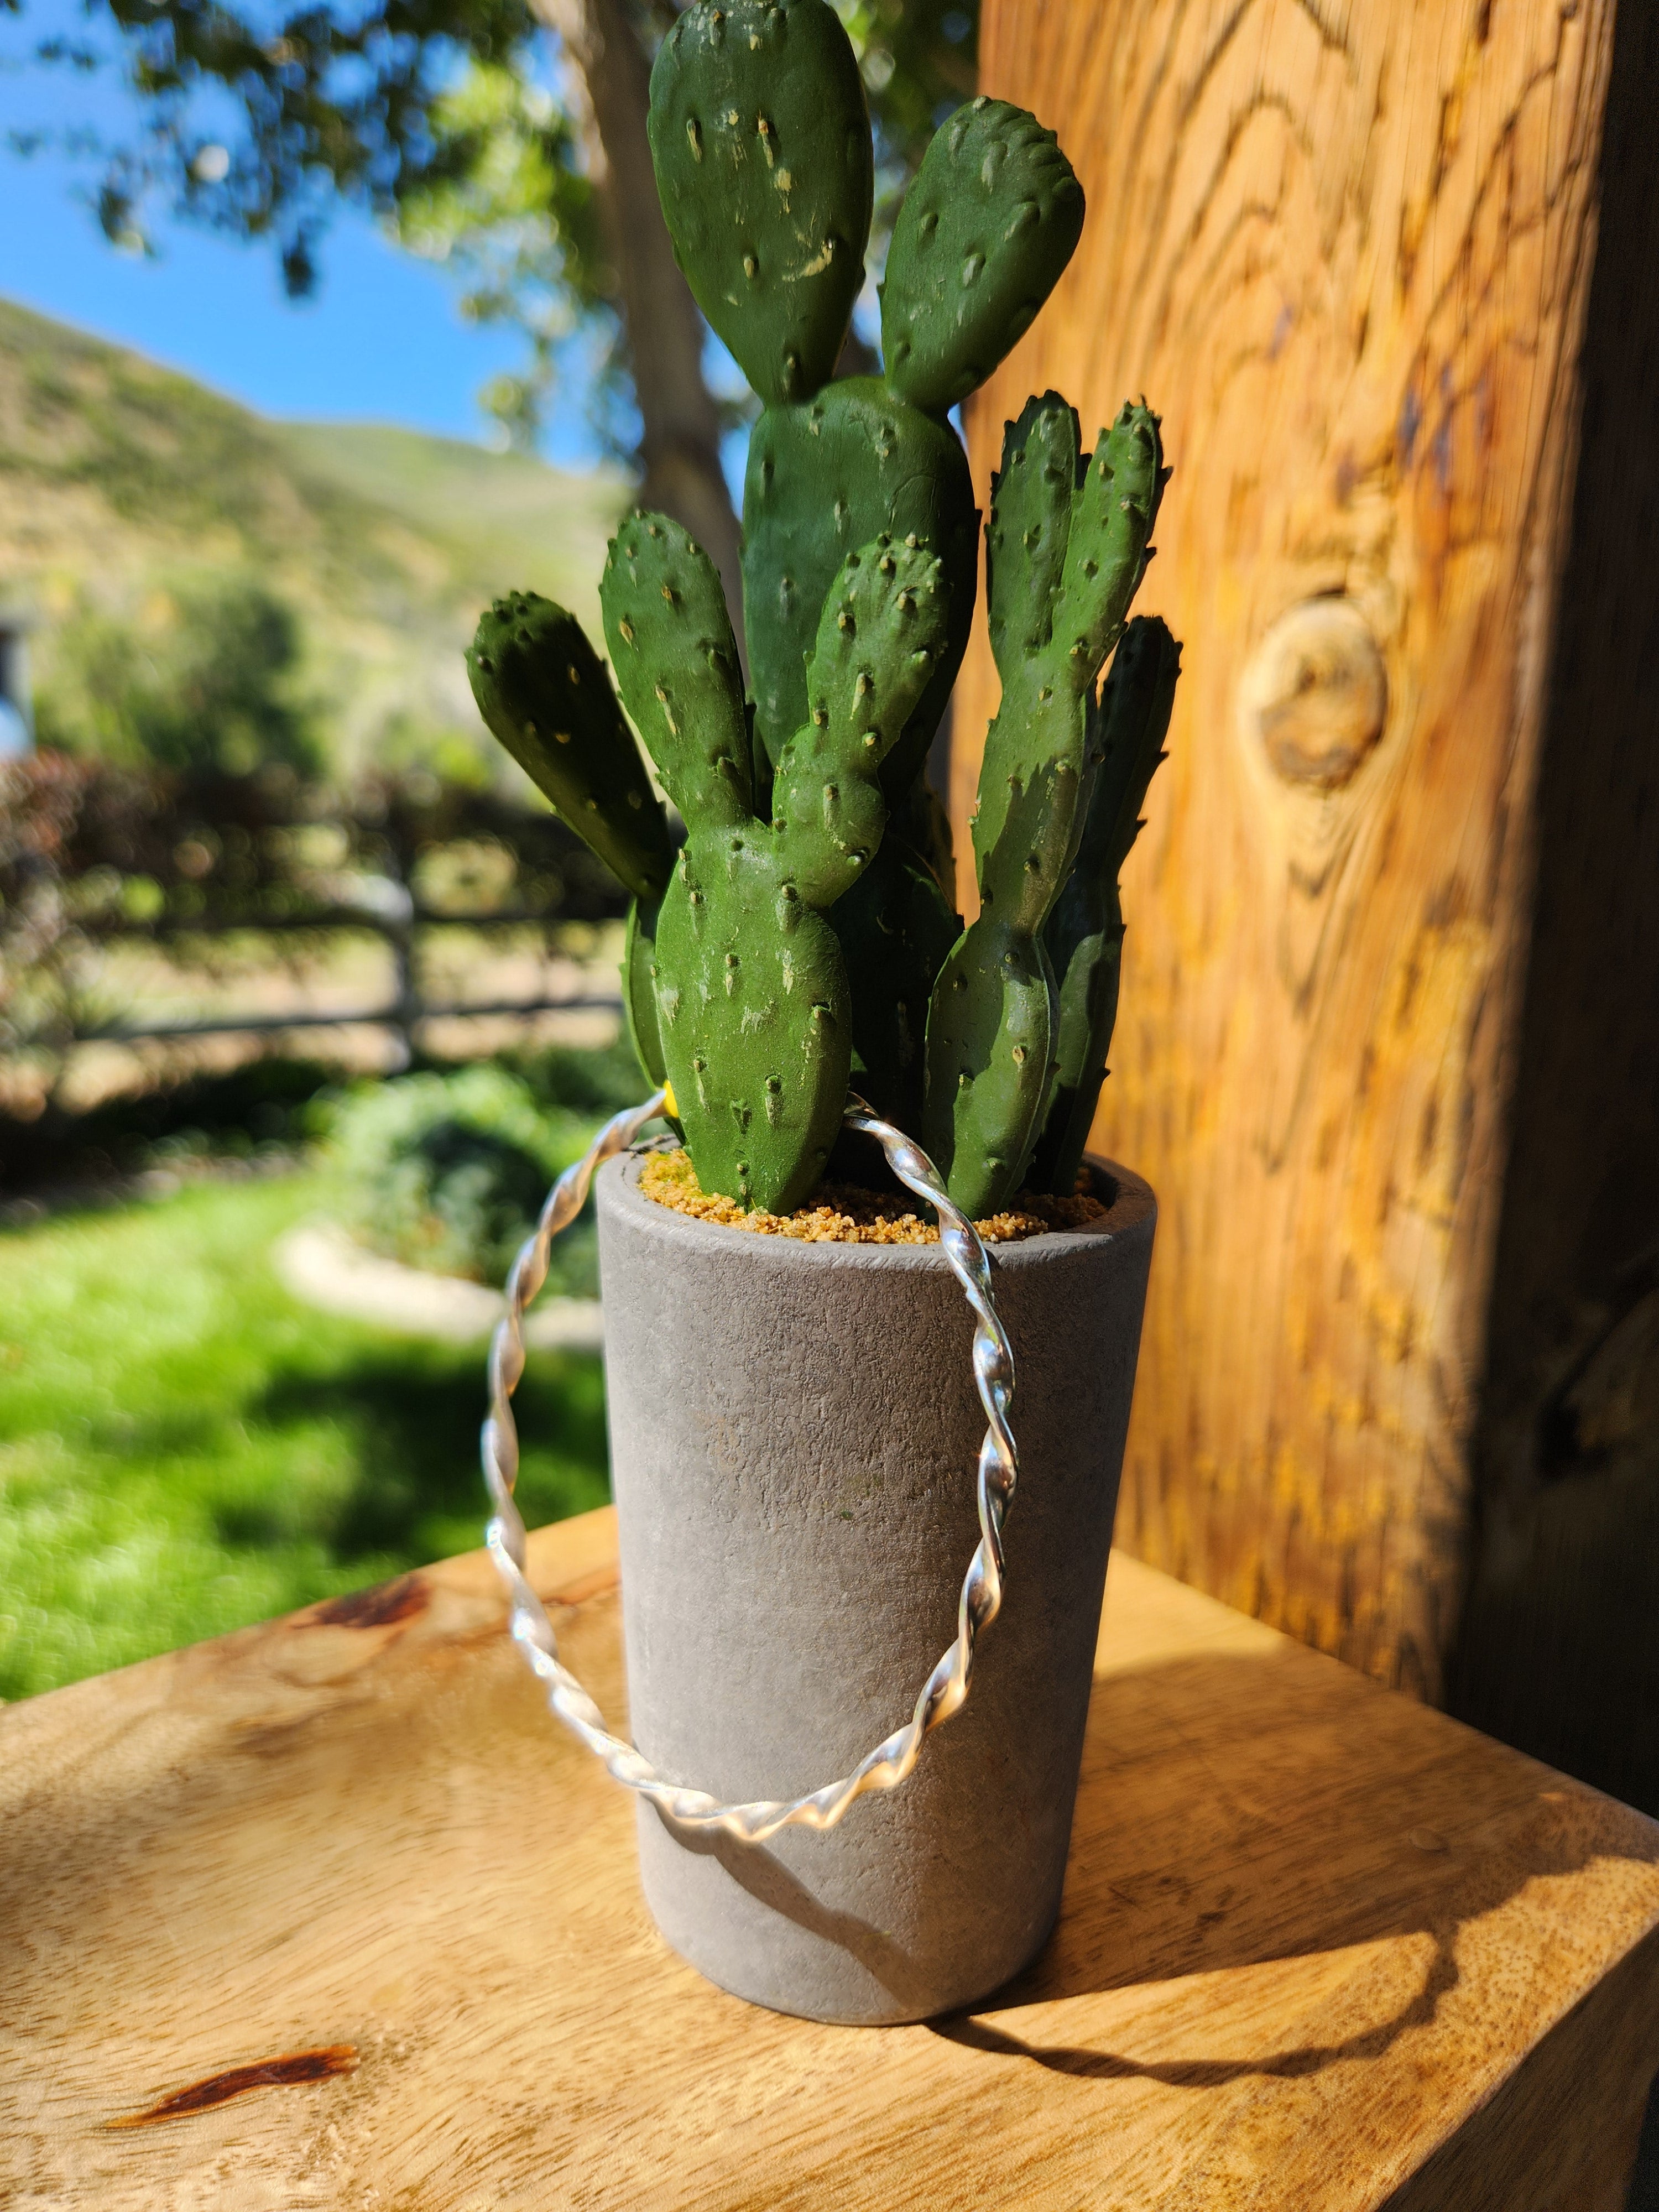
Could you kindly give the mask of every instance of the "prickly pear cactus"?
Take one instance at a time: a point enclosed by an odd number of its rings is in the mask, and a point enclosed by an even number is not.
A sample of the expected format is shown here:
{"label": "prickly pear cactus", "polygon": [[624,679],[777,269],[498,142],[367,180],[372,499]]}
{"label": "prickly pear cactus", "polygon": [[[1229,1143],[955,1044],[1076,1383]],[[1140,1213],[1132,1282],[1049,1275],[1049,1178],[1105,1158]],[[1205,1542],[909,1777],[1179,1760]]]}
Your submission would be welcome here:
{"label": "prickly pear cactus", "polygon": [[872,205],[873,155],[867,108],[856,62],[836,14],[821,0],[702,0],[680,14],[660,48],[652,73],[648,131],[653,169],[678,260],[702,311],[768,406],[806,398],[831,377],[862,282]]}
{"label": "prickly pear cactus", "polygon": [[770,822],[755,815],[745,707],[737,655],[718,576],[702,550],[664,516],[635,516],[614,540],[601,588],[606,637],[623,698],[687,826],[687,839],[658,917],[654,984],[662,1051],[692,1158],[705,1187],[771,1211],[793,1208],[819,1178],[841,1124],[851,1061],[852,1013],[844,963],[823,911],[854,886],[881,842],[887,819],[879,771],[930,677],[947,627],[940,564],[932,554],[884,538],[848,556],[823,608],[809,665],[802,725],[778,754]]}
{"label": "prickly pear cactus", "polygon": [[982,384],[1032,322],[1073,255],[1080,235],[1085,210],[1083,191],[1054,137],[1024,110],[981,96],[948,121],[932,141],[895,226],[883,290],[882,337],[887,380],[904,399],[926,412],[942,415]]}
{"label": "prickly pear cactus", "polygon": [[474,696],[485,724],[577,832],[638,898],[654,899],[665,886],[675,854],[667,820],[624,722],[607,673],[574,616],[534,593],[514,592],[495,601],[481,619],[465,659]]}
{"label": "prickly pear cactus", "polygon": [[1158,417],[1128,404],[1089,456],[1079,456],[1077,416],[1053,392],[1030,403],[1006,434],[988,539],[989,626],[1003,693],[988,738],[973,830],[981,912],[951,952],[933,992],[922,1141],[948,1176],[951,1196],[976,1216],[1001,1206],[1020,1186],[1038,1137],[1054,1054],[1055,980],[1041,939],[1044,925],[1075,860],[1082,832],[1087,716],[1102,665],[1117,641],[1143,568],[1164,479]]}
{"label": "prickly pear cactus", "polygon": [[1120,872],[1142,824],[1139,816],[1152,775],[1162,759],[1179,672],[1181,647],[1160,618],[1141,617],[1129,623],[1097,703],[1087,708],[1085,822],[1076,861],[1044,926],[1043,944],[1057,985],[1052,1085],[1030,1179],[1033,1188],[1063,1195],[1074,1189],[1102,1085],[1117,1009],[1124,926],[1119,884]]}
{"label": "prickly pear cactus", "polygon": [[921,778],[973,620],[980,517],[951,410],[988,377],[1038,313],[1078,244],[1085,195],[1051,132],[1007,103],[976,98],[937,133],[899,216],[882,291],[883,374],[833,379],[863,276],[874,176],[868,116],[852,47],[827,0],[692,0],[665,37],[652,74],[648,137],[674,252],[700,305],[764,403],[750,441],[744,501],[743,597],[752,698],[747,701],[720,581],[702,550],[663,516],[635,516],[613,541],[602,591],[607,643],[623,700],[687,828],[679,859],[601,672],[570,617],[520,595],[485,617],[471,665],[485,719],[633,890],[623,988],[630,1030],[649,1073],[671,1079],[701,1181],[746,1205],[792,1207],[816,1182],[840,1128],[848,1073],[879,1112],[925,1138],[961,1204],[981,1214],[1008,1200],[1028,1170],[1069,1188],[1105,1066],[1121,933],[1115,878],[1168,720],[1178,653],[1161,624],[1137,625],[1102,698],[1097,690],[1145,564],[1163,479],[1158,418],[1130,405],[1085,455],[1073,410],[1051,392],[1009,427],[988,539],[990,632],[1004,695],[988,741],[973,834],[981,911],[965,933],[954,913],[949,832]]}
{"label": "prickly pear cactus", "polygon": [[919,776],[965,650],[975,592],[979,520],[965,454],[953,428],[909,406],[879,378],[854,378],[833,383],[799,404],[768,407],[751,431],[744,497],[744,602],[758,746],[770,760],[799,725],[805,696],[804,668],[824,597],[848,553],[882,533],[927,544],[944,564],[951,600],[947,648],[890,763],[886,786],[896,797]]}
{"label": "prickly pear cactus", "polygon": [[[823,0],[728,8],[696,0],[663,45],[653,75],[651,140],[660,195],[679,262],[700,301],[767,404],[751,434],[744,498],[744,602],[753,702],[756,802],[764,811],[774,764],[802,720],[805,667],[824,598],[848,552],[880,534],[929,547],[942,562],[949,605],[945,648],[882,772],[890,809],[906,817],[967,646],[975,596],[979,520],[965,455],[947,410],[989,374],[1042,304],[1077,244],[1084,195],[1053,137],[1019,109],[979,98],[950,120],[930,147],[896,231],[884,297],[886,375],[830,380],[861,277],[843,247],[853,238],[860,260],[869,218],[869,131],[855,66],[838,21]],[[832,916],[858,1013],[855,1054],[860,1088],[884,1115],[913,1123],[921,1113],[926,1006],[942,951],[957,933],[953,906],[916,849],[890,839],[870,878]]]}

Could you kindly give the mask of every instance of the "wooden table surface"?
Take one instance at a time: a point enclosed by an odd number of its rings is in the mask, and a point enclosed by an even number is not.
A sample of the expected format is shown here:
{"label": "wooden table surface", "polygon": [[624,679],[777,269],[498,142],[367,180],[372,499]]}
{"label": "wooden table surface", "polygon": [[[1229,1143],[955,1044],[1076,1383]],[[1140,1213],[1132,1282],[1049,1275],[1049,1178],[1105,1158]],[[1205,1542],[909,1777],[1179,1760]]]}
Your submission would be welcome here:
{"label": "wooden table surface", "polygon": [[[1063,1918],[1037,1966],[975,2015],[880,2032],[823,2027],[774,2017],[718,1992],[664,1949],[636,1893],[630,1803],[553,1721],[505,1637],[494,1572],[478,1555],[66,1690],[0,1712],[0,2203],[14,2212],[64,2206],[481,2212],[484,2207],[774,2208],[1398,2208],[1619,2212],[1646,2087],[1659,2063],[1659,1827],[1120,1555],[1113,1561]],[[605,1511],[532,1539],[537,1585],[565,1599],[564,1651],[613,1714],[623,1711],[613,1524]]]}

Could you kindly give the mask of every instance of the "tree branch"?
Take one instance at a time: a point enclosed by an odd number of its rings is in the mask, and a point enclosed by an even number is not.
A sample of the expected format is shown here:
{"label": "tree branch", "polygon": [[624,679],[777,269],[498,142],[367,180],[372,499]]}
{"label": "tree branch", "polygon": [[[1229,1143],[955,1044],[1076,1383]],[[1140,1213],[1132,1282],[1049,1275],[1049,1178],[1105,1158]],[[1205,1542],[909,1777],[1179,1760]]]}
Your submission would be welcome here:
{"label": "tree branch", "polygon": [[720,459],[720,414],[702,374],[705,325],[674,258],[656,193],[647,132],[650,65],[623,0],[531,0],[536,15],[557,34],[580,80],[587,110],[580,119],[617,283],[641,421],[641,504],[664,511],[683,525],[708,551],[720,573],[737,637],[743,640],[738,529]]}

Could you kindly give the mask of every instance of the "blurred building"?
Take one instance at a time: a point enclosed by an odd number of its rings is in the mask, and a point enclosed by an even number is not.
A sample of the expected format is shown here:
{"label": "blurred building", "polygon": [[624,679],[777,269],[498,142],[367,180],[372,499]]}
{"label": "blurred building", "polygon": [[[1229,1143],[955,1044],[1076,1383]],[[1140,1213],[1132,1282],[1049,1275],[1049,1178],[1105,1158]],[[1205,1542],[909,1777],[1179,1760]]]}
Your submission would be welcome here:
{"label": "blurred building", "polygon": [[33,720],[28,675],[27,636],[33,625],[29,618],[19,610],[0,605],[0,758],[20,756],[33,749]]}

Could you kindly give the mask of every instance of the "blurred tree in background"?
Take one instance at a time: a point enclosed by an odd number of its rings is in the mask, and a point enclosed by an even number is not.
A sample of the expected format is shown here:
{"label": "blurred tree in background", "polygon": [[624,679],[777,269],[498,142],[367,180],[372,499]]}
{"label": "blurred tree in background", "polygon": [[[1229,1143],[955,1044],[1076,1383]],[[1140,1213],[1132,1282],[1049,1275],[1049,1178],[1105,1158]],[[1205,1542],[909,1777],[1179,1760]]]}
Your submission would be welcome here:
{"label": "blurred tree in background", "polygon": [[[654,191],[645,134],[651,58],[677,11],[668,0],[374,0],[353,9],[327,0],[270,15],[240,0],[88,0],[88,18],[113,24],[119,64],[141,118],[136,140],[107,153],[99,213],[112,240],[142,244],[147,210],[162,204],[178,216],[275,244],[290,292],[313,287],[331,210],[341,199],[380,216],[414,248],[454,268],[468,314],[524,331],[527,367],[485,396],[510,433],[531,439],[567,346],[583,341],[597,374],[599,424],[632,448],[644,502],[671,513],[706,544],[737,597],[737,527],[720,455],[729,410],[709,385],[709,337],[674,263]],[[872,258],[879,267],[896,201],[936,124],[974,90],[977,12],[973,0],[836,0],[863,69],[877,135],[878,207]],[[41,60],[91,68],[101,58],[93,44],[54,38],[38,48]]]}
{"label": "blurred tree in background", "polygon": [[306,777],[321,773],[323,755],[311,713],[295,688],[301,649],[301,627],[293,611],[254,579],[192,580],[153,594],[141,620],[131,623],[85,606],[64,624],[57,641],[52,679],[37,701],[37,732],[41,743],[123,766],[237,776],[274,764]]}

